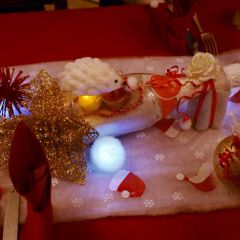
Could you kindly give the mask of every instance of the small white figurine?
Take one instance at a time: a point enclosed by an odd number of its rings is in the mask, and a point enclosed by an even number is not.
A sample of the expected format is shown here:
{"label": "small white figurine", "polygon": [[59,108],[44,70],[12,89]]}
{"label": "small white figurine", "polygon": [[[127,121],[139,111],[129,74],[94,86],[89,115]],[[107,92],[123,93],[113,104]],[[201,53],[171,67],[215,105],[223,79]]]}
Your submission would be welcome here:
{"label": "small white figurine", "polygon": [[77,59],[73,62],[70,62],[66,64],[63,70],[59,75],[60,82],[62,86],[63,90],[71,92],[76,96],[85,95],[96,95],[102,93],[109,92],[117,89],[123,86],[124,80],[120,76],[108,63],[104,62],[97,58],[84,57],[86,58]]}

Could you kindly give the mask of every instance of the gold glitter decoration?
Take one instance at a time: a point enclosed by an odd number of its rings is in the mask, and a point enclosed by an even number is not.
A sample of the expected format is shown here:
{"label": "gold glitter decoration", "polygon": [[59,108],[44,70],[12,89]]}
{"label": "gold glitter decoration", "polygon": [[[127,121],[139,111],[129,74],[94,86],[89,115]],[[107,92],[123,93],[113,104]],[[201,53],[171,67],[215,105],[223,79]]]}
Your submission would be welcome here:
{"label": "gold glitter decoration", "polygon": [[219,178],[223,183],[234,186],[239,187],[240,187],[240,148],[234,143],[236,138],[233,136],[229,136],[221,141],[218,145],[215,151],[213,160],[216,173]]}
{"label": "gold glitter decoration", "polygon": [[70,182],[84,185],[86,176],[86,162],[84,154],[85,149],[93,142],[98,135],[97,131],[93,128],[81,117],[75,112],[68,107],[67,95],[61,91],[58,81],[50,76],[46,71],[42,70],[31,83],[32,96],[30,100],[30,110],[33,114],[29,116],[20,116],[10,119],[6,119],[0,122],[0,144],[1,148],[0,163],[0,169],[7,171],[8,167],[8,160],[11,143],[14,131],[18,123],[22,120],[27,124],[36,135],[43,147],[49,160],[50,168],[52,172],[52,176]]}

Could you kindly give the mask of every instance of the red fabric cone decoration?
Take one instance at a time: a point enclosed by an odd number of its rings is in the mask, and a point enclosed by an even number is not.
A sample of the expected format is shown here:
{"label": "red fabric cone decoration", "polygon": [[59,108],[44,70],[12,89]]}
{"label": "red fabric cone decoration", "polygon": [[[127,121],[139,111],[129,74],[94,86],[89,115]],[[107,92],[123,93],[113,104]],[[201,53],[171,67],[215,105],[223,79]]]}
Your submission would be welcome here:
{"label": "red fabric cone decoration", "polygon": [[176,176],[176,177],[179,181],[184,180],[191,183],[192,185],[201,191],[205,192],[214,190],[216,187],[216,182],[213,176],[212,171],[211,165],[208,163],[203,163],[200,167],[196,176],[193,176],[189,178],[185,176],[183,175],[185,174],[179,173]]}
{"label": "red fabric cone decoration", "polygon": [[154,126],[161,130],[164,134],[171,138],[175,138],[181,131],[181,130],[177,121],[173,118],[169,119],[162,119],[155,124]]}
{"label": "red fabric cone decoration", "polygon": [[235,103],[240,103],[240,89],[239,91],[229,98],[229,100]]}
{"label": "red fabric cone decoration", "polygon": [[14,186],[20,195],[22,195],[27,201],[27,216],[25,224],[20,234],[20,240],[52,240],[52,224],[53,220],[52,215],[51,192],[51,177],[48,162],[40,143],[35,136],[23,122],[20,122],[15,131],[11,148],[9,162],[9,173]]}
{"label": "red fabric cone decoration", "polygon": [[109,188],[110,190],[115,191],[121,192],[123,198],[136,197],[140,197],[143,193],[145,189],[145,183],[137,176],[133,173],[129,171],[125,170],[120,170],[114,175],[110,183]]}

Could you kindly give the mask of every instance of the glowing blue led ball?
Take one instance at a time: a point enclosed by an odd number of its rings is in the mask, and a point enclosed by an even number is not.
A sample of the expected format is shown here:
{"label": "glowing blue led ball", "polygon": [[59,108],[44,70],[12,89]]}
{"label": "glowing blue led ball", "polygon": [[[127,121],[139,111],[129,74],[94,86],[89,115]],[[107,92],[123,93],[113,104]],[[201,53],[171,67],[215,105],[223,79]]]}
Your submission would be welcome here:
{"label": "glowing blue led ball", "polygon": [[109,173],[113,173],[119,170],[123,167],[125,161],[126,155],[124,147],[118,139],[113,137],[107,136],[103,136],[105,137],[98,137],[94,142],[90,150],[90,156],[92,161],[97,168],[102,171]]}

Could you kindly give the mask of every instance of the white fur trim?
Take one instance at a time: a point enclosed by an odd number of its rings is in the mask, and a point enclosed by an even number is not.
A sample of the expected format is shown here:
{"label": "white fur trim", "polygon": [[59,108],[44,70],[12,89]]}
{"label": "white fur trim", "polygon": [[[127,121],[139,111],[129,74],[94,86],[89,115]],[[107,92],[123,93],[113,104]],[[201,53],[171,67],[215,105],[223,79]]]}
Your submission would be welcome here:
{"label": "white fur trim", "polygon": [[180,181],[184,180],[185,176],[183,175],[185,174],[180,173],[176,174],[176,179]]}
{"label": "white fur trim", "polygon": [[207,179],[210,175],[212,171],[212,166],[208,163],[203,163],[199,169],[198,174],[195,176],[189,178],[189,181],[192,183],[197,184],[201,183]]}
{"label": "white fur trim", "polygon": [[111,180],[110,184],[109,185],[109,189],[112,191],[117,191],[118,188],[121,183],[126,177],[130,172],[131,171],[125,170],[124,169],[119,171],[113,176],[113,178]]}
{"label": "white fur trim", "polygon": [[124,191],[123,190],[121,194],[123,198],[129,198],[130,196],[130,195],[129,191],[125,190]]}
{"label": "white fur trim", "polygon": [[175,121],[168,129],[164,134],[171,138],[174,138],[180,133],[181,129],[180,130],[179,125],[177,121]]}

